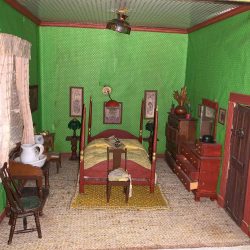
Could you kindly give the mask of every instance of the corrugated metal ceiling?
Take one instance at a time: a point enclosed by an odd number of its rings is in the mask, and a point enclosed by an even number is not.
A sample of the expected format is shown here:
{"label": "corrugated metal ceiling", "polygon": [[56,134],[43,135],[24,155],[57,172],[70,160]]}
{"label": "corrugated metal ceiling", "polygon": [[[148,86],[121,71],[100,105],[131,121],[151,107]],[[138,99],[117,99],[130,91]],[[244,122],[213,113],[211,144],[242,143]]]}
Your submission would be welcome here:
{"label": "corrugated metal ceiling", "polygon": [[180,0],[15,0],[21,5],[27,9],[42,22],[50,22],[92,24],[98,24],[105,25],[107,21],[116,17],[116,11],[124,8],[129,9],[127,13],[128,17],[127,21],[129,22],[131,26],[140,26],[154,28],[188,29],[222,14],[233,10],[240,6],[240,4],[216,1]]}

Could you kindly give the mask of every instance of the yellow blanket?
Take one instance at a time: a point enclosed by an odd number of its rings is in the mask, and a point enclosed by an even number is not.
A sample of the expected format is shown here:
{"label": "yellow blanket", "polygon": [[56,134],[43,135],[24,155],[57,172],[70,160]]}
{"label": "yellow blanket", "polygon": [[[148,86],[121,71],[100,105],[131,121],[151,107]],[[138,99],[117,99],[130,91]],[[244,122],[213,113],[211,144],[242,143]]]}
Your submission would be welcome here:
{"label": "yellow blanket", "polygon": [[[107,147],[110,147],[110,145],[106,139],[102,138],[101,139],[97,139],[89,143],[86,147],[84,151],[84,168],[87,169],[95,165],[100,162],[107,160]],[[120,139],[121,143],[127,148],[127,159],[135,162],[148,169],[152,168],[151,167],[151,164],[148,158],[148,155],[146,151],[138,140],[132,139]]]}

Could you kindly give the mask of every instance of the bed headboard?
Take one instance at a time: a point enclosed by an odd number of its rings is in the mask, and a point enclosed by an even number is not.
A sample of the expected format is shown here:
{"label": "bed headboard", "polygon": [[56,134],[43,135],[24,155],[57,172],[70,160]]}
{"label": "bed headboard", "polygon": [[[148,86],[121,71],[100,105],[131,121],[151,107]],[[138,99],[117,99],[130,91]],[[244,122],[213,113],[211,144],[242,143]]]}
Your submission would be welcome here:
{"label": "bed headboard", "polygon": [[90,137],[90,141],[88,142],[90,142],[95,139],[102,138],[107,138],[111,136],[114,136],[120,139],[137,139],[138,141],[138,137],[136,137],[136,136],[132,134],[127,131],[118,129],[107,129],[109,130],[105,130],[96,135],[92,137]]}
{"label": "bed headboard", "polygon": [[144,108],[143,110],[144,104],[144,100],[142,100],[141,105],[140,124],[139,132],[139,136],[136,136],[124,130],[116,129],[110,129],[103,131],[100,133],[94,136],[91,136],[92,118],[92,97],[90,97],[89,110],[88,130],[88,140],[87,138],[88,143],[95,139],[100,138],[106,138],[111,136],[114,135],[119,138],[122,139],[135,139],[139,140],[140,143],[142,143],[143,122],[143,116]]}

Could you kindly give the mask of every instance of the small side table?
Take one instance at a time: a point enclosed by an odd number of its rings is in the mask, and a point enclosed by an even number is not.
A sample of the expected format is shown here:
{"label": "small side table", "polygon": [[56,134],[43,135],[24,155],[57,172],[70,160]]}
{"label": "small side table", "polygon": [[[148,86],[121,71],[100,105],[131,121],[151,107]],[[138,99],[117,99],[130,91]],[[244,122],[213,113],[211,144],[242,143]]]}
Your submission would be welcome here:
{"label": "small side table", "polygon": [[67,136],[66,139],[66,141],[70,141],[71,143],[71,155],[70,160],[76,160],[78,159],[77,152],[77,144],[80,139],[80,136]]}

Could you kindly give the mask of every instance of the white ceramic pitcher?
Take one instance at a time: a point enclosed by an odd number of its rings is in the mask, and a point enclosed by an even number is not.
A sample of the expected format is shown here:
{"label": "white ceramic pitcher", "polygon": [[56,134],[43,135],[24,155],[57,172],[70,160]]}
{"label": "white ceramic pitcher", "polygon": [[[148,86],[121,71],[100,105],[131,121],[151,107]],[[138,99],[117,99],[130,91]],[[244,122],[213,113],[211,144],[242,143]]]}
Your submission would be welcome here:
{"label": "white ceramic pitcher", "polygon": [[41,156],[44,150],[44,146],[41,144],[21,144],[22,152],[20,156],[20,159],[22,163],[31,163],[39,160],[39,156]]}

